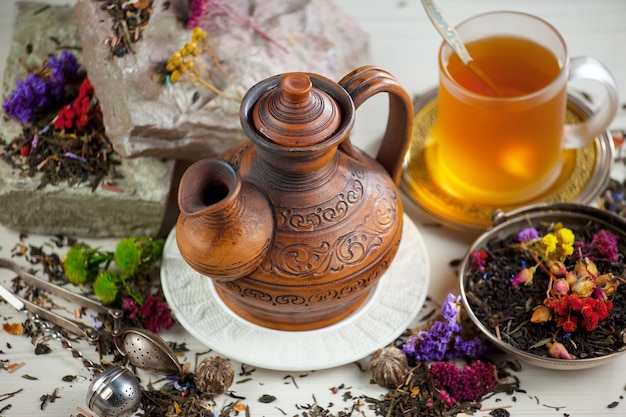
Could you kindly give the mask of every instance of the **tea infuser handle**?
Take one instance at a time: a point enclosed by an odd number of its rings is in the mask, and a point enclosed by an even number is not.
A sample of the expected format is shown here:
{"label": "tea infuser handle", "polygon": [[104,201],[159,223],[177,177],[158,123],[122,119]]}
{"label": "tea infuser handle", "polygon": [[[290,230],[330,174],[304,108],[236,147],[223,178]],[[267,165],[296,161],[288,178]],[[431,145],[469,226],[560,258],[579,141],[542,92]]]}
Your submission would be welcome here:
{"label": "tea infuser handle", "polygon": [[585,56],[580,57],[575,57],[570,60],[570,74],[569,81],[580,79],[594,80],[604,87],[607,93],[606,97],[598,107],[597,111],[584,121],[574,124],[566,124],[564,130],[564,148],[579,148],[590,143],[607,129],[615,116],[618,108],[618,87],[615,79],[606,66],[599,61],[591,57]]}
{"label": "tea infuser handle", "polygon": [[68,301],[77,303],[81,307],[93,310],[100,313],[108,314],[113,320],[113,328],[112,332],[114,336],[121,334],[121,320],[123,316],[123,312],[121,309],[109,308],[89,298],[77,293],[73,292],[44,280],[27,272],[16,263],[6,258],[0,258],[0,268],[9,269],[16,273],[18,277],[28,284],[47,291]]}
{"label": "tea infuser handle", "polygon": [[54,329],[51,322],[47,321],[36,316],[31,319],[32,321],[39,326],[54,339],[60,341],[63,348],[71,352],[73,357],[81,361],[84,367],[97,376],[102,371],[101,367],[83,356],[81,352],[76,349],[67,338],[62,335],[58,330]]}
{"label": "tea infuser handle", "polygon": [[[398,82],[392,74],[380,68],[372,66],[363,66],[346,75],[339,83],[351,96],[356,110],[364,102],[377,93],[384,92],[389,93],[389,114],[385,133],[379,150],[376,159],[387,171],[396,185],[399,184],[404,158],[410,143],[413,125],[413,105],[410,95]],[[358,157],[358,153],[353,147],[348,137],[340,145],[342,150],[350,155]]]}

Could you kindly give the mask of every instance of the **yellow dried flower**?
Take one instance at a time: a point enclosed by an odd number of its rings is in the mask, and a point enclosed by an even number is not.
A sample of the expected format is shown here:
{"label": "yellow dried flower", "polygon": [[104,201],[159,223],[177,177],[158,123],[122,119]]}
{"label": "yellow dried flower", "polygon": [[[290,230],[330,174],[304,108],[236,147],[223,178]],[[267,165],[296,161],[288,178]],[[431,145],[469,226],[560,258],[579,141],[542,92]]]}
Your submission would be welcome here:
{"label": "yellow dried flower", "polygon": [[195,27],[192,32],[192,42],[196,42],[196,43],[207,38],[207,36],[206,32],[202,29],[198,27]]}
{"label": "yellow dried flower", "polygon": [[541,240],[542,243],[544,248],[544,256],[547,256],[556,251],[557,239],[555,235],[551,233],[550,234],[546,234]]}
{"label": "yellow dried flower", "polygon": [[574,243],[575,237],[573,231],[567,228],[561,228],[556,232],[556,236],[560,249],[560,251],[563,256],[568,256],[572,254],[574,250]]}
{"label": "yellow dried flower", "polygon": [[193,30],[191,40],[182,45],[178,50],[171,55],[166,64],[166,69],[169,75],[169,82],[173,84],[179,82],[187,82],[203,86],[220,96],[237,101],[241,101],[240,97],[231,96],[213,85],[208,74],[205,74],[202,60],[196,61],[196,57],[205,52],[211,57],[216,69],[227,79],[230,80],[229,76],[223,68],[215,56],[205,31],[198,27]]}

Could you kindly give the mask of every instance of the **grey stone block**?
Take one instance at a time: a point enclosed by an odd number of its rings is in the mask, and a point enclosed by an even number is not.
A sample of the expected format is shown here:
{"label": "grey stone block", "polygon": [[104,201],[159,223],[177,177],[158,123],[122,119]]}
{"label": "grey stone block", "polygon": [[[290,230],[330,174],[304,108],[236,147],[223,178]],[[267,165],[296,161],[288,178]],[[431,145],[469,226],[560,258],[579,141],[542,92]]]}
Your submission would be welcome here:
{"label": "grey stone block", "polygon": [[[122,179],[105,178],[103,183],[114,182],[115,187],[99,186],[93,191],[88,183],[71,186],[67,184],[50,185],[38,190],[41,178],[27,177],[4,161],[0,160],[0,223],[11,229],[23,232],[46,234],[62,234],[91,237],[122,237],[141,234],[155,236],[161,230],[171,188],[175,162],[151,157],[141,157],[133,159],[121,158],[121,165],[115,168]],[[34,68],[40,65],[50,53],[58,53],[60,49],[69,49],[81,60],[80,43],[73,9],[66,6],[52,6],[40,3],[18,2],[14,34],[6,64],[3,85],[3,99],[15,88],[17,80],[25,77],[27,73],[23,63]],[[21,133],[21,125],[3,116],[0,120],[0,135],[7,143]]]}

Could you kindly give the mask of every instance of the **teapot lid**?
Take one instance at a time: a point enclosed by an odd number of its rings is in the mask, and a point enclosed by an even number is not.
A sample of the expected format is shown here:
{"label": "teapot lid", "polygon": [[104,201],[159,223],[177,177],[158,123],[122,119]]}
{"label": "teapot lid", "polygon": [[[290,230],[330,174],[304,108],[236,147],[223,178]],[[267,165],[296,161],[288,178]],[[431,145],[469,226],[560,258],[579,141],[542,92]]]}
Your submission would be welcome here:
{"label": "teapot lid", "polygon": [[300,147],[318,144],[332,136],[340,127],[342,114],[336,101],[327,93],[314,87],[308,74],[296,72],[284,75],[279,87],[273,88],[259,98],[253,109],[253,124],[259,134],[274,143],[285,146]]}

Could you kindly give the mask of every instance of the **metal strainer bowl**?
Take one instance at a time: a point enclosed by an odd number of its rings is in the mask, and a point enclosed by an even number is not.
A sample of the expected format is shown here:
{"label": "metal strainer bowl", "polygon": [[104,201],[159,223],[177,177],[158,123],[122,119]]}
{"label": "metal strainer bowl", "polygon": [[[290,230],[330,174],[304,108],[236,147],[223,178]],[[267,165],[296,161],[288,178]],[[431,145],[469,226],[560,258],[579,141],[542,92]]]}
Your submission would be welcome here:
{"label": "metal strainer bowl", "polygon": [[[471,253],[489,246],[491,241],[495,238],[504,238],[532,225],[562,222],[566,227],[575,225],[586,228],[591,224],[596,224],[611,232],[622,239],[626,239],[626,219],[604,210],[574,203],[547,203],[522,208],[505,213],[500,211],[496,212],[493,219],[494,226],[478,238],[469,249],[463,261],[459,272],[461,292],[464,305],[469,317],[476,326],[497,348],[533,365],[545,368],[564,370],[576,370],[589,368],[604,364],[615,359],[626,352],[626,334],[624,330],[617,329],[616,339],[623,344],[612,353],[590,358],[581,358],[573,360],[557,359],[530,353],[517,348],[496,334],[493,329],[485,324],[478,317],[478,308],[470,295],[473,285],[481,285],[470,281]],[[486,273],[484,279],[493,278]]]}
{"label": "metal strainer bowl", "polygon": [[126,417],[130,416],[139,408],[141,401],[141,389],[140,384],[136,377],[128,369],[121,367],[112,367],[100,374],[93,380],[88,389],[86,401],[90,410],[94,411],[101,417]]}
{"label": "metal strainer bowl", "polygon": [[181,373],[181,367],[175,354],[168,344],[158,335],[145,329],[133,329],[126,329],[118,340],[116,338],[116,346],[127,358],[130,363],[136,367],[144,370],[169,376],[176,375]]}

